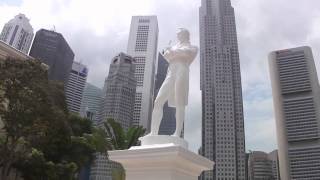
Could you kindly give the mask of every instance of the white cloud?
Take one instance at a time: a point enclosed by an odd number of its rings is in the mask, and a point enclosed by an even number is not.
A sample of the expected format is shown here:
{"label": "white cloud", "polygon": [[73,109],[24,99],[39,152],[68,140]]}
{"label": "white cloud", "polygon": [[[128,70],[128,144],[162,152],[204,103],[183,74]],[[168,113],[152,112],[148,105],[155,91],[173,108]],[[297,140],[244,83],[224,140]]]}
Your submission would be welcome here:
{"label": "white cloud", "polygon": [[266,89],[262,86],[257,85],[254,89],[249,90],[248,96],[244,100],[245,123],[246,143],[246,147],[247,151],[250,150],[254,150],[271,151],[277,148],[276,141],[276,133],[275,122],[273,112],[273,103],[271,95],[267,92],[271,89]]}
{"label": "white cloud", "polygon": [[261,151],[270,152],[276,149],[277,149],[276,138],[275,120],[273,119],[268,119],[262,120],[258,118],[254,121],[251,121],[250,124],[246,124],[246,137],[247,135],[246,142],[246,150],[249,151],[249,150],[256,151]]}

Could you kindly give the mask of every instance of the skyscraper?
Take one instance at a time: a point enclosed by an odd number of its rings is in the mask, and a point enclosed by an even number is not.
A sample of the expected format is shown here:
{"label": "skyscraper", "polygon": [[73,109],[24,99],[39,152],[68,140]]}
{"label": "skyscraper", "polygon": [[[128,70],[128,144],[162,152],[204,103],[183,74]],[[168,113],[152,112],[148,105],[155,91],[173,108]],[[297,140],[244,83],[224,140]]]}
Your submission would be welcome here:
{"label": "skyscraper", "polygon": [[36,34],[33,44],[30,51],[30,56],[40,60],[49,66],[48,76],[50,80],[55,80],[63,82],[66,84],[68,79],[69,74],[73,64],[74,54],[67,42],[61,34],[56,32],[43,29],[40,29]]}
{"label": "skyscraper", "polygon": [[245,142],[241,80],[240,66],[237,39],[236,27],[234,10],[231,4],[230,0],[202,0],[202,4],[200,8],[200,71],[202,99],[202,155],[216,163],[213,171],[205,172],[202,177],[206,180],[220,180],[224,179],[233,180],[241,180],[245,179]]}
{"label": "skyscraper", "polygon": [[67,84],[65,88],[65,92],[66,100],[68,107],[69,111],[80,114],[80,110],[82,97],[86,83],[88,72],[88,68],[84,65],[78,62],[73,62],[72,69],[71,69]]}
{"label": "skyscraper", "polygon": [[[132,125],[133,115],[135,100],[134,101],[136,90],[136,80],[134,76],[135,70],[135,59],[123,53],[121,53],[113,58],[111,62],[109,70],[109,74],[105,81],[105,84],[103,92],[101,112],[99,114],[99,119],[100,123],[106,119],[111,118],[117,122],[126,130]],[[105,156],[98,154],[98,155],[91,169],[90,180],[110,179],[111,180],[112,176],[112,169],[119,168],[119,164],[108,160]]]}
{"label": "skyscraper", "polygon": [[135,70],[135,61],[132,57],[127,55],[123,53],[118,54],[112,61],[109,70],[109,74],[105,81],[104,94],[104,103],[102,111],[103,119],[113,118],[116,121],[120,123],[123,128],[127,130],[132,124],[133,117],[133,113],[135,100],[134,101],[136,90],[136,80],[134,76]]}
{"label": "skyscraper", "polygon": [[320,90],[319,83],[312,52],[310,47],[299,47],[297,48],[289,49],[272,52],[269,57],[269,64],[272,87],[274,107],[276,120],[277,134],[279,153],[280,174],[282,180],[291,180],[295,179],[304,180],[319,179],[320,175]]}
{"label": "skyscraper", "polygon": [[134,16],[132,18],[130,31],[128,45],[127,53],[131,56],[135,58],[136,62],[136,66],[135,75],[137,82],[134,111],[133,125],[141,125],[149,131],[150,127],[151,115],[153,107],[153,99],[155,75],[155,69],[157,52],[158,36],[158,25],[156,16]]}
{"label": "skyscraper", "polygon": [[28,54],[31,45],[32,39],[34,35],[32,26],[30,25],[29,20],[24,14],[18,14],[12,19],[7,23],[4,26],[2,31],[0,35],[0,40],[1,40],[13,47],[21,51],[26,54]]}
{"label": "skyscraper", "polygon": [[80,110],[80,115],[83,117],[89,118],[94,124],[95,125],[97,125],[98,124],[97,119],[98,114],[100,105],[101,103],[102,91],[103,90],[89,83],[86,83],[86,86],[85,86],[82,98]]}
{"label": "skyscraper", "polygon": [[269,154],[264,152],[258,151],[254,151],[249,153],[248,166],[248,180],[258,180],[262,179],[269,180],[279,180],[278,158],[278,156],[277,149]]}
{"label": "skyscraper", "polygon": [[[175,112],[175,108],[171,107],[168,106],[168,103],[165,103],[163,110],[163,117],[160,126],[159,130],[159,134],[164,135],[172,135],[175,131],[176,127]],[[159,53],[158,56],[158,60],[157,71],[155,81],[155,88],[154,97],[155,99],[157,95],[162,84],[166,77],[167,71],[169,64],[165,59],[161,53]]]}

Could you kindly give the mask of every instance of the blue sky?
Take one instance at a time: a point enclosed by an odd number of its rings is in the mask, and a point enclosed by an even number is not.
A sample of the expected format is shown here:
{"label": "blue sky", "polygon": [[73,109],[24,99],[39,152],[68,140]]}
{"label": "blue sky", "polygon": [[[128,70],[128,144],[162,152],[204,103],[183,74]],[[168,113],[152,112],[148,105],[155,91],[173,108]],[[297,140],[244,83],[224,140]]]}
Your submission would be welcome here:
{"label": "blue sky", "polygon": [[0,0],[0,5],[7,4],[8,5],[19,6],[21,4],[22,0]]}
{"label": "blue sky", "polygon": [[[177,27],[185,27],[190,30],[193,44],[199,45],[198,9],[202,0],[107,0],[10,0],[0,0],[0,28],[18,13],[25,13],[36,32],[40,28],[52,29],[55,25],[57,31],[63,34],[76,54],[76,60],[81,61],[89,67],[89,76],[88,81],[98,86],[102,87],[108,71],[110,60],[120,51],[126,52],[131,15],[157,15],[159,23],[159,51],[166,46],[170,40],[174,39]],[[306,45],[312,46],[318,70],[319,69],[320,47],[320,0],[301,1],[283,0],[231,0],[236,12],[237,29],[240,54],[246,135],[246,150],[261,150],[269,152],[277,148],[276,142],[275,119],[274,121],[272,98],[267,59],[270,51]],[[201,144],[201,96],[199,88],[199,56],[196,61],[192,64],[190,74],[190,86],[189,105],[187,109],[185,136],[188,141],[192,150],[196,152]]]}

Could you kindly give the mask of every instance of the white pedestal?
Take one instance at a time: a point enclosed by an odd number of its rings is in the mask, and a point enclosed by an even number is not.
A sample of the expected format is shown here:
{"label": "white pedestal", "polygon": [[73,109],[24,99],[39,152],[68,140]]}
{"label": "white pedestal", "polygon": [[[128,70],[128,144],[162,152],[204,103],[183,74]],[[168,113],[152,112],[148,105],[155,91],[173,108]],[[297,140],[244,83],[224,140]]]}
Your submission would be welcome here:
{"label": "white pedestal", "polygon": [[[152,145],[170,144],[172,143],[177,146],[180,146],[186,149],[188,149],[188,145],[187,141],[179,137],[174,136],[162,135],[149,135],[145,136],[138,139],[141,141],[141,146],[136,146],[140,148],[141,147]],[[134,146],[133,148],[135,148]]]}
{"label": "white pedestal", "polygon": [[122,164],[126,171],[126,180],[197,180],[199,175],[202,171],[209,170],[213,169],[214,163],[211,161],[184,148],[180,146],[175,145],[173,143],[169,144],[151,145],[139,146],[135,147],[128,150],[117,151],[113,151],[109,152],[109,158],[113,161],[118,162]]}

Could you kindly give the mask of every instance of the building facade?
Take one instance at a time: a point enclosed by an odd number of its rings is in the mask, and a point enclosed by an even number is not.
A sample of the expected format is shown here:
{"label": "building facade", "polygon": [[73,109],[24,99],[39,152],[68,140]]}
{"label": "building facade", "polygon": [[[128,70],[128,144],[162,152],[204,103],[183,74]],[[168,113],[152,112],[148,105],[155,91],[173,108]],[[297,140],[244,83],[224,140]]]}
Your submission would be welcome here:
{"label": "building facade", "polygon": [[16,49],[11,46],[0,40],[0,60],[3,60],[9,58],[14,58],[23,60],[34,59],[33,57],[29,56],[26,54]]}
{"label": "building facade", "polygon": [[23,14],[19,14],[15,16],[15,17],[5,24],[0,35],[0,40],[1,40],[20,51],[26,54],[28,54],[32,41],[34,35],[32,26],[31,25],[28,18]]}
{"label": "building facade", "polygon": [[[175,108],[167,106],[169,105],[166,102],[163,108],[163,117],[160,125],[159,132],[160,135],[172,135],[175,131],[176,127],[175,112]],[[167,71],[169,64],[165,59],[161,53],[159,53],[158,56],[158,60],[157,71],[155,79],[155,90],[154,95],[155,99],[157,95],[162,85],[162,84],[166,77]]]}
{"label": "building facade", "polygon": [[79,62],[73,62],[72,68],[65,88],[65,92],[66,100],[68,107],[69,111],[72,112],[80,114],[80,110],[82,98],[84,90],[86,83],[88,72],[88,68],[84,65]]}
{"label": "building facade", "polygon": [[[136,87],[135,70],[135,59],[128,55],[121,52],[119,55],[112,59],[111,65],[110,65],[108,77],[106,78],[104,87],[103,91],[102,102],[99,114],[98,126],[102,126],[102,122],[107,119],[110,118],[114,119],[117,122],[126,130],[132,126],[133,118],[133,114],[135,102]],[[112,180],[112,170],[120,167],[120,165],[107,159],[107,158],[99,153],[91,168],[90,180]]]}
{"label": "building facade", "polygon": [[121,164],[108,160],[108,158],[104,155],[100,154],[96,154],[96,158],[93,163],[91,167],[90,172],[89,180],[114,180],[112,177],[112,171],[115,169],[119,169],[121,168]]}
{"label": "building facade", "polygon": [[272,164],[272,172],[274,180],[279,180],[281,179],[280,176],[279,158],[278,154],[278,150],[275,150],[273,151],[268,154],[268,158],[271,160]]}
{"label": "building facade", "polygon": [[231,5],[230,0],[202,0],[200,11],[200,84],[202,95],[202,155],[216,163],[213,171],[208,171],[202,176],[204,180],[245,180],[245,145],[244,124],[240,66],[234,9]]}
{"label": "building facade", "polygon": [[80,110],[80,115],[83,117],[85,117],[91,120],[96,127],[98,123],[98,117],[101,100],[103,93],[102,94],[102,89],[95,86],[89,83],[86,83],[86,86],[85,86],[82,98]]}
{"label": "building facade", "polygon": [[269,55],[269,66],[272,85],[273,98],[276,121],[278,145],[279,149],[279,154],[280,174],[282,180],[291,180],[295,179],[304,180],[311,180],[319,179],[320,175],[320,91],[318,79],[312,52],[310,47],[300,47],[290,49],[275,51]]}
{"label": "building facade", "polygon": [[102,115],[104,120],[110,118],[114,119],[116,122],[120,123],[122,127],[126,130],[132,126],[134,106],[135,102],[136,84],[136,80],[134,76],[135,70],[135,61],[132,57],[127,55],[123,53],[121,53],[113,59],[110,66],[109,71],[108,77],[106,78],[103,95],[104,102],[103,104]]}
{"label": "building facade", "polygon": [[249,153],[248,164],[248,180],[279,180],[278,158],[277,150],[276,150],[268,154],[268,153],[263,152],[259,151],[254,151]]}
{"label": "building facade", "polygon": [[74,54],[67,42],[61,34],[56,32],[43,29],[40,29],[36,34],[30,52],[30,56],[40,60],[49,66],[48,79],[53,80],[60,81],[66,84],[73,64]]}
{"label": "building facade", "polygon": [[151,115],[153,107],[154,92],[155,74],[156,58],[157,54],[158,34],[158,24],[156,16],[134,16],[132,18],[130,31],[127,52],[130,56],[134,57],[136,61],[135,77],[137,81],[137,84],[134,110],[133,125],[139,125],[145,127],[149,132],[151,121]]}

